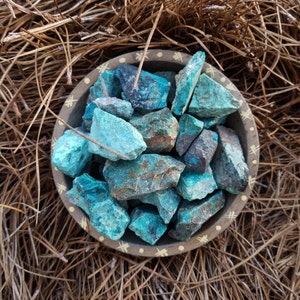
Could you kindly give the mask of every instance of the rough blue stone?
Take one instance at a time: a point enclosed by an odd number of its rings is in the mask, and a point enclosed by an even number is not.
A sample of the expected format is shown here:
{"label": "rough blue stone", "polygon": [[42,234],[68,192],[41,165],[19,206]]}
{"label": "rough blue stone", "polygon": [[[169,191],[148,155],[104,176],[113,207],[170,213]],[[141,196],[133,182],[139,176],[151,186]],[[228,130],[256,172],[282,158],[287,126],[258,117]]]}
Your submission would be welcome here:
{"label": "rough blue stone", "polygon": [[103,174],[109,186],[110,192],[112,196],[119,200],[136,199],[142,196],[159,190],[163,190],[177,185],[181,173],[185,167],[183,163],[169,156],[165,156],[157,154],[143,154],[133,161],[123,161],[113,162],[107,161],[103,170]]}
{"label": "rough blue stone", "polygon": [[214,178],[210,167],[208,167],[207,171],[202,174],[194,172],[189,170],[185,170],[181,175],[180,179],[176,187],[176,191],[185,199],[189,201],[199,199],[199,200],[204,198],[218,188]]}
{"label": "rough blue stone", "polygon": [[97,107],[111,114],[121,118],[125,120],[129,120],[132,116],[134,110],[130,102],[119,99],[115,97],[107,97],[103,98],[98,98],[96,99],[92,102],[87,104],[83,118],[86,129],[89,131],[92,123],[92,118],[94,113],[94,109]]}
{"label": "rough blue stone", "polygon": [[193,115],[200,118],[208,118],[225,116],[230,114],[239,109],[241,105],[237,99],[224,87],[208,76],[204,73],[200,75],[200,76],[194,91],[192,99],[188,109],[188,112]]}
{"label": "rough blue stone", "polygon": [[225,124],[227,117],[228,116],[220,116],[222,117],[205,118],[201,118],[201,120],[202,120],[204,124],[204,128],[207,129],[209,129],[217,125],[221,125]]}
{"label": "rough blue stone", "polygon": [[247,186],[249,174],[249,170],[244,158],[242,148],[240,144],[239,139],[235,132],[231,129],[220,125],[216,127],[216,129],[219,135],[219,144],[214,157],[212,161],[211,165],[215,178],[217,184],[220,188],[225,190],[233,194],[237,194],[245,189]]}
{"label": "rough blue stone", "polygon": [[130,122],[138,131],[142,134],[143,138],[147,145],[147,151],[152,152],[158,153],[163,152],[170,152],[174,146],[178,134],[179,126],[176,118],[172,114],[169,108],[165,108],[158,111],[152,112],[140,117],[133,118]]}
{"label": "rough blue stone", "polygon": [[122,237],[130,221],[130,218],[125,208],[121,206],[118,202],[109,195],[109,191],[106,183],[95,179],[88,174],[84,174],[74,179],[72,188],[66,194],[67,200],[79,207],[86,213],[90,220],[91,225],[99,232],[104,235],[113,240],[117,240]]}
{"label": "rough blue stone", "polygon": [[90,93],[88,99],[89,102],[93,101],[98,98],[107,97],[120,97],[121,95],[121,87],[120,83],[118,79],[115,75],[115,71],[113,70],[107,70],[102,73],[99,76],[97,80],[94,84],[94,85],[90,87]]}
{"label": "rough blue stone", "polygon": [[220,210],[224,206],[225,200],[224,194],[221,190],[201,200],[189,202],[187,201],[183,201],[178,210],[176,216],[176,222],[174,228],[168,232],[169,236],[175,239],[183,241],[189,240],[202,226],[202,225]]}
{"label": "rough blue stone", "polygon": [[198,135],[199,135],[203,128],[204,124],[203,122],[188,114],[183,114],[180,119],[179,122],[179,134],[176,141],[176,150],[181,157],[186,151],[187,151],[191,144]]}
{"label": "rough blue stone", "polygon": [[176,92],[174,100],[172,106],[172,112],[176,115],[181,115],[185,112],[187,108],[201,72],[205,61],[205,52],[197,51],[188,62],[186,66],[180,71],[176,77]]}
{"label": "rough blue stone", "polygon": [[175,96],[176,90],[176,82],[175,80],[176,72],[172,71],[158,71],[160,72],[155,72],[154,74],[164,78],[169,82],[170,82],[170,88],[167,100],[168,103],[172,103]]}
{"label": "rough blue stone", "polygon": [[168,224],[172,218],[176,211],[180,202],[181,198],[172,188],[164,190],[160,191],[159,191],[140,197],[140,201],[144,203],[153,205],[157,207],[159,213],[165,224]]}
{"label": "rough blue stone", "polygon": [[136,78],[138,68],[132,65],[124,64],[116,68],[116,75],[119,79],[121,83],[124,96],[126,100],[130,101],[134,108],[139,108],[147,110],[155,110],[163,108],[167,106],[167,99],[170,87],[170,83],[164,78],[150,73],[146,71],[141,71],[139,79],[136,87],[133,86]]}
{"label": "rough blue stone", "polygon": [[147,147],[141,134],[129,123],[124,120],[104,111],[99,108],[95,108],[93,118],[92,125],[90,131],[90,137],[107,148],[99,146],[92,142],[89,142],[89,151],[93,153],[114,161],[121,159],[130,160],[134,159],[144,151]]}
{"label": "rough blue stone", "polygon": [[196,171],[200,173],[204,173],[207,169],[213,157],[217,147],[218,143],[218,134],[210,130],[203,129],[201,133],[194,141],[184,156],[184,160],[187,167],[189,169]]}
{"label": "rough blue stone", "polygon": [[154,245],[161,237],[165,232],[167,228],[155,207],[148,205],[143,205],[138,207],[133,210],[130,216],[131,217],[131,221],[128,227],[131,230],[138,236],[149,244]]}
{"label": "rough blue stone", "polygon": [[[66,130],[62,136],[57,140],[55,147],[52,154],[52,162],[55,167],[63,173],[73,178],[81,174],[83,170],[91,158],[91,154],[88,151],[88,140],[71,130]],[[78,131],[82,129],[77,128]]]}

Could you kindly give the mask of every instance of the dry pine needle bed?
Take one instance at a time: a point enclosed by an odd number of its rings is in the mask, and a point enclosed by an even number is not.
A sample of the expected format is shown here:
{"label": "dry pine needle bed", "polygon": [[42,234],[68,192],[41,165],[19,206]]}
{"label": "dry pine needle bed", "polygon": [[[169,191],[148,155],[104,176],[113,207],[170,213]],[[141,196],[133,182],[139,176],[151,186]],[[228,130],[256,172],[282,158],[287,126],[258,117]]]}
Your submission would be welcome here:
{"label": "dry pine needle bed", "polygon": [[[231,0],[163,1],[138,0],[110,1],[61,1],[19,1],[5,0],[0,3],[0,193],[0,299],[250,299],[299,299],[300,289],[300,111],[300,9],[298,0],[266,1]],[[106,60],[118,55],[146,47],[177,50],[192,54],[199,50],[206,51],[208,61],[222,71],[233,81],[247,99],[255,116],[261,144],[259,171],[251,198],[243,211],[228,229],[211,242],[194,251],[173,257],[138,258],[105,247],[88,235],[71,217],[64,207],[54,186],[50,166],[51,134],[59,111],[69,93],[86,74]]]}

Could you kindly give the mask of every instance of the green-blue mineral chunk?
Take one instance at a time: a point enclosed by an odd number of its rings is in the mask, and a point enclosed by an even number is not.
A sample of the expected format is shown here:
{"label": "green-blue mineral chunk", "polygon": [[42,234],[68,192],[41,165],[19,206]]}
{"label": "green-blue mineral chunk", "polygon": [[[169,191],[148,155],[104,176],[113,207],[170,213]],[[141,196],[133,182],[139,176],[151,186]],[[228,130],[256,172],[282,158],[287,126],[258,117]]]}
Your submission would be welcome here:
{"label": "green-blue mineral chunk", "polygon": [[170,89],[167,100],[168,103],[172,103],[175,96],[176,90],[176,82],[175,80],[176,72],[172,71],[158,71],[160,72],[155,72],[154,74],[164,78],[169,82],[170,82]]}
{"label": "green-blue mineral chunk", "polygon": [[164,190],[155,192],[141,197],[140,201],[144,203],[153,205],[157,207],[159,213],[165,224],[168,224],[172,218],[176,211],[179,205],[181,198],[172,188],[171,188]]}
{"label": "green-blue mineral chunk", "polygon": [[131,118],[134,110],[130,102],[119,99],[115,97],[107,97],[105,98],[97,98],[94,102],[96,103],[98,107],[107,112],[123,119],[128,120]]}
{"label": "green-blue mineral chunk", "polygon": [[213,157],[217,147],[218,143],[218,134],[214,131],[203,129],[201,133],[194,141],[184,156],[184,160],[187,167],[189,169],[196,171],[200,173],[204,173],[207,169]]}
{"label": "green-blue mineral chunk", "polygon": [[153,192],[166,189],[177,185],[181,173],[185,167],[183,163],[169,156],[165,156],[157,154],[142,154],[137,159],[130,161],[121,161],[115,162],[107,161],[104,168],[103,173],[105,179],[108,183],[111,195],[118,200],[137,199],[142,196]]}
{"label": "green-blue mineral chunk", "polygon": [[176,187],[176,191],[186,200],[190,201],[198,199],[199,200],[205,198],[209,194],[216,190],[218,187],[215,181],[210,167],[208,167],[207,171],[202,174],[194,172],[189,170],[185,170],[181,175],[180,179]]}
{"label": "green-blue mineral chunk", "polygon": [[228,116],[220,116],[222,117],[205,118],[201,118],[201,120],[202,120],[204,124],[204,128],[207,129],[209,129],[217,125],[221,125],[225,124],[227,117]]}
{"label": "green-blue mineral chunk", "polygon": [[203,128],[203,122],[192,116],[188,114],[183,114],[180,119],[179,122],[179,134],[176,141],[176,150],[181,157],[186,151],[187,151],[191,144],[198,135],[199,135]]}
{"label": "green-blue mineral chunk", "polygon": [[144,109],[149,111],[163,108],[167,106],[167,99],[170,87],[170,83],[164,78],[142,70],[140,74],[139,79],[135,87],[134,84],[137,73],[138,68],[132,65],[124,64],[116,68],[116,75],[119,79],[121,83],[124,97],[127,101],[130,101],[134,109],[139,108]]}
{"label": "green-blue mineral chunk", "polygon": [[175,239],[183,241],[189,240],[202,226],[202,225],[220,210],[224,206],[225,200],[224,194],[221,190],[201,200],[191,202],[185,201],[182,202],[176,214],[176,221],[174,228],[168,232],[169,236]]}
{"label": "green-blue mineral chunk", "polygon": [[188,109],[188,112],[193,115],[200,118],[211,118],[225,116],[230,114],[239,109],[241,105],[237,99],[227,89],[204,73],[200,75],[200,76],[196,86],[194,92],[191,102]]}
{"label": "green-blue mineral chunk", "polygon": [[82,116],[86,130],[90,130],[90,129],[92,122],[92,118],[94,113],[94,109],[97,107],[111,114],[121,118],[125,120],[129,120],[132,116],[134,110],[130,102],[119,99],[115,97],[107,97],[103,98],[98,98],[96,99],[92,102],[87,104],[83,118]]}
{"label": "green-blue mineral chunk", "polygon": [[93,153],[114,161],[121,159],[128,160],[133,160],[145,150],[147,146],[138,130],[129,123],[122,119],[104,111],[99,108],[95,108],[90,133],[90,137],[102,145],[100,146],[90,141],[88,150]]}
{"label": "green-blue mineral chunk", "polygon": [[[87,164],[91,159],[91,155],[88,151],[88,140],[71,130],[66,130],[62,136],[57,140],[55,147],[52,154],[52,162],[55,167],[63,173],[73,178],[81,174],[81,173]],[[82,129],[77,128],[78,131]]]}
{"label": "green-blue mineral chunk", "polygon": [[97,105],[94,101],[89,103],[88,103],[85,108],[85,111],[82,117],[83,121],[83,125],[85,129],[89,132],[91,127],[93,114],[94,114],[94,110],[97,106]]}
{"label": "green-blue mineral chunk", "polygon": [[66,194],[67,200],[79,207],[85,212],[90,220],[91,225],[100,233],[113,240],[117,240],[122,237],[130,221],[130,218],[125,208],[120,205],[118,201],[111,197],[106,183],[95,179],[86,173],[73,180],[73,187]]}
{"label": "green-blue mineral chunk", "polygon": [[164,152],[170,152],[174,146],[178,134],[179,126],[176,118],[172,114],[169,108],[165,108],[158,111],[152,112],[140,117],[133,118],[130,122],[138,131],[142,134],[143,138],[147,145],[147,151],[159,153]]}
{"label": "green-blue mineral chunk", "polygon": [[90,210],[92,205],[105,197],[109,196],[109,192],[107,184],[103,181],[97,180],[88,174],[84,173],[73,180],[72,187],[71,189],[67,191],[66,196],[67,200],[75,205],[79,207],[90,217],[91,212]]}
{"label": "green-blue mineral chunk", "polygon": [[120,83],[118,79],[115,75],[115,71],[113,70],[106,70],[100,74],[97,80],[94,84],[94,85],[90,87],[89,101],[93,101],[98,98],[107,97],[120,97],[121,93],[121,87]]}
{"label": "green-blue mineral chunk", "polygon": [[245,189],[247,186],[249,174],[249,170],[244,158],[242,148],[240,144],[239,139],[237,135],[232,129],[220,125],[216,127],[216,129],[219,135],[219,144],[214,157],[212,161],[211,165],[214,175],[216,182],[219,188],[223,189],[233,194],[237,194]]}
{"label": "green-blue mineral chunk", "polygon": [[131,221],[128,227],[131,230],[144,241],[152,245],[154,245],[161,237],[165,232],[167,228],[159,214],[156,208],[149,205],[143,205],[138,207],[133,210],[130,216],[131,217]]}
{"label": "green-blue mineral chunk", "polygon": [[186,66],[180,71],[176,77],[176,92],[174,100],[172,106],[172,112],[176,115],[181,115],[185,112],[187,108],[202,70],[205,60],[205,52],[197,51],[188,62]]}

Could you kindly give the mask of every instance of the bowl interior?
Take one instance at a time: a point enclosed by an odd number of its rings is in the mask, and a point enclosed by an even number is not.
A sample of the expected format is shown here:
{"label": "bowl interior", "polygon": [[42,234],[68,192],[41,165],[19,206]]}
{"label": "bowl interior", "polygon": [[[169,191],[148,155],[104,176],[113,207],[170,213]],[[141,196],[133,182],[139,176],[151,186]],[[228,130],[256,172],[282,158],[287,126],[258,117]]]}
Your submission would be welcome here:
{"label": "bowl interior", "polygon": [[[238,100],[242,101],[242,105],[240,109],[228,117],[225,125],[235,130],[240,140],[246,161],[249,167],[249,184],[245,191],[237,195],[226,193],[226,203],[222,210],[220,211],[204,224],[197,234],[187,242],[178,242],[164,235],[155,246],[148,245],[128,229],[120,241],[112,241],[98,233],[89,223],[84,213],[66,200],[65,192],[72,187],[72,179],[62,173],[53,167],[54,180],[63,202],[76,221],[87,231],[94,237],[108,246],[124,252],[136,255],[151,256],[162,256],[178,254],[198,247],[212,239],[227,227],[228,227],[245,205],[250,195],[257,171],[258,162],[259,148],[256,126],[251,112],[244,98],[228,78],[212,66],[207,63],[204,64],[203,71],[215,80],[222,84],[232,92]],[[60,113],[53,132],[53,147],[56,140],[61,136],[66,128],[65,122],[72,127],[77,127],[81,125],[83,115],[90,86],[96,81],[100,73],[106,69],[113,69],[123,62],[139,65],[138,57],[140,52],[134,52],[115,58],[100,66],[87,75],[76,87],[72,92],[66,101]],[[179,72],[191,57],[189,55],[177,52],[162,50],[150,50],[144,63],[143,69],[151,72],[164,71],[172,71]]]}

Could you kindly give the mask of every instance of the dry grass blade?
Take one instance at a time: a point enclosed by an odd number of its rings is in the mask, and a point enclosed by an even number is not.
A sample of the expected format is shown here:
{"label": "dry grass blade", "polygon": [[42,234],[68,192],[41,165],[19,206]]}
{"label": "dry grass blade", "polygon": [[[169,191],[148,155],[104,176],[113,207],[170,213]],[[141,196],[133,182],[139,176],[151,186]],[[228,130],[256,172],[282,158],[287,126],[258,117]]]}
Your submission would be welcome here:
{"label": "dry grass blade", "polygon": [[[19,1],[5,0],[0,8],[0,194],[0,299],[233,299],[250,299],[292,300],[299,299],[300,289],[300,161],[299,132],[300,122],[299,81],[300,67],[300,10],[298,0],[267,1],[233,0],[173,1],[167,0],[81,1]],[[50,169],[50,152],[52,131],[62,105],[75,85],[90,71],[108,59],[129,51],[142,49],[146,52],[148,47],[170,49],[191,53],[200,50],[206,51],[209,62],[225,72],[244,94],[255,116],[259,132],[261,147],[259,172],[252,196],[244,210],[230,227],[210,243],[194,251],[174,257],[149,259],[134,257],[106,248],[84,232],[63,207],[54,186]]]}

